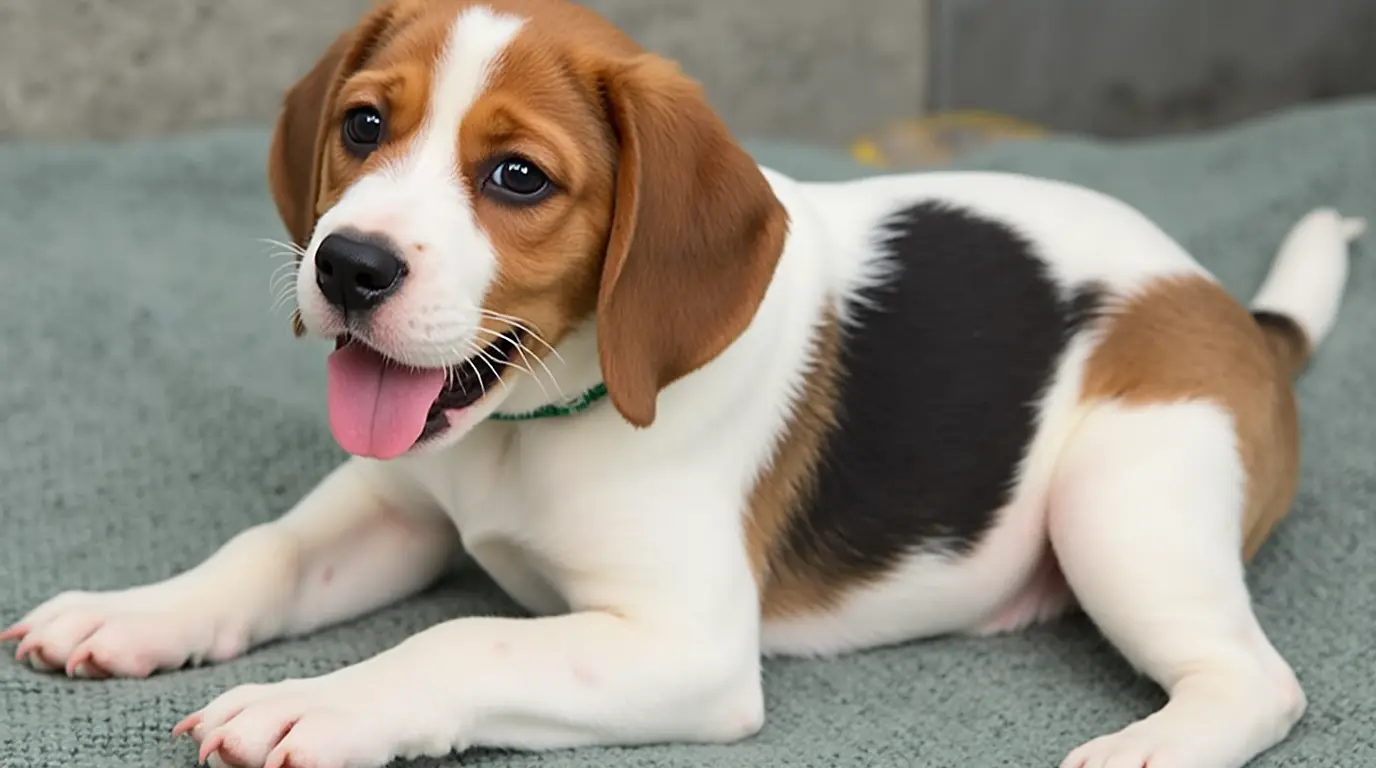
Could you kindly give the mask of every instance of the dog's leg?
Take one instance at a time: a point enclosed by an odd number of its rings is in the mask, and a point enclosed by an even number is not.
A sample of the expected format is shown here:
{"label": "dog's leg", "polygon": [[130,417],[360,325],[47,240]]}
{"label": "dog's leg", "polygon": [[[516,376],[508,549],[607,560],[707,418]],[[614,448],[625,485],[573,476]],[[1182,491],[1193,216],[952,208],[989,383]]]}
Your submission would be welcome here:
{"label": "dog's leg", "polygon": [[763,723],[763,698],[759,670],[758,598],[738,528],[736,509],[715,509],[700,489],[676,487],[673,478],[651,477],[640,486],[660,495],[628,507],[624,487],[594,482],[589,497],[541,515],[543,540],[557,545],[530,553],[555,580],[574,612],[545,618],[463,618],[437,625],[360,664],[318,677],[231,689],[181,725],[199,741],[202,756],[238,766],[339,765],[379,768],[398,756],[439,755],[474,745],[526,749],[674,741],[731,741],[754,733]]}
{"label": "dog's leg", "polygon": [[64,593],[39,606],[3,635],[20,641],[16,657],[42,669],[58,669],[80,676],[142,676],[194,662],[232,658],[251,646],[287,634],[301,633],[366,612],[420,589],[438,575],[457,546],[457,535],[439,510],[416,490],[399,484],[396,473],[355,458],[336,470],[281,519],[252,528],[236,536],[200,565],[163,582],[119,591]]}
{"label": "dog's leg", "polygon": [[729,742],[755,733],[763,722],[763,703],[756,660],[725,646],[741,640],[687,634],[681,629],[596,610],[554,617],[529,619],[465,618],[438,625],[365,662],[320,677],[233,688],[178,725],[177,732],[190,732],[200,744],[200,757],[246,768],[288,765],[339,765],[380,768],[397,757],[440,756],[475,745],[533,750],[593,745],[618,745],[654,742]]}
{"label": "dog's leg", "polygon": [[1164,687],[1170,699],[1163,709],[1117,732],[1091,741],[1070,753],[1062,768],[1238,768],[1285,737],[1305,709],[1305,698],[1291,669],[1266,638],[1253,613],[1243,575],[1241,525],[1247,487],[1228,411],[1203,402],[1141,407],[1098,406],[1071,440],[1051,498],[1050,533],[1055,553],[1077,599],[1101,631],[1133,665]]}

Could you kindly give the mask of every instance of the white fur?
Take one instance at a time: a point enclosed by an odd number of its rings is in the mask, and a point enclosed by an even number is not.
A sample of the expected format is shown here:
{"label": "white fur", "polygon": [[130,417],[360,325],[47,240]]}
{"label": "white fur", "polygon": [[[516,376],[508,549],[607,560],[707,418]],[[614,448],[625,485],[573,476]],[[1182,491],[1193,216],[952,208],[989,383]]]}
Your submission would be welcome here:
{"label": "white fur", "polygon": [[[356,181],[319,220],[298,271],[297,294],[303,322],[312,333],[332,337],[349,330],[397,361],[421,367],[442,367],[471,356],[493,340],[478,335],[481,303],[497,273],[495,248],[479,226],[456,163],[458,129],[468,109],[483,91],[493,66],[522,25],[521,20],[477,6],[464,11],[453,24],[447,44],[436,67],[425,120],[406,152],[398,159]],[[410,273],[398,294],[375,311],[367,328],[344,328],[339,311],[327,304],[315,286],[315,253],[323,239],[340,230],[385,235],[400,251]]]}
{"label": "white fur", "polygon": [[[845,315],[861,291],[890,269],[876,245],[885,218],[916,201],[946,201],[1013,227],[1032,243],[1053,277],[1067,287],[1090,278],[1125,292],[1166,274],[1206,274],[1172,239],[1124,203],[1067,184],[989,173],[935,173],[812,186],[766,171],[792,222],[777,274],[752,325],[719,358],[663,391],[654,425],[633,430],[606,404],[570,418],[511,423],[482,420],[498,405],[515,412],[578,392],[600,380],[593,323],[563,342],[548,381],[517,375],[506,393],[464,413],[460,442],[386,463],[352,458],[282,518],[241,534],[203,564],[167,582],[119,592],[63,595],[36,609],[20,624],[21,656],[80,674],[140,675],[195,659],[226,659],[253,645],[360,615],[425,587],[460,546],[537,619],[464,618],[440,624],[363,663],[321,677],[234,688],[183,723],[207,757],[248,765],[381,766],[397,755],[440,754],[474,745],[538,748],[659,741],[731,741],[754,733],[764,722],[759,653],[830,653],[939,633],[1009,628],[1061,609],[1067,595],[1033,590],[1053,546],[1077,596],[1115,645],[1173,695],[1162,714],[1077,750],[1066,766],[1173,765],[1230,768],[1282,737],[1304,706],[1298,686],[1251,616],[1237,555],[1243,478],[1226,414],[1202,402],[1134,412],[1103,405],[1086,414],[1078,399],[1081,371],[1096,339],[1084,334],[1071,344],[1041,404],[1039,429],[995,528],[973,554],[959,559],[919,553],[874,587],[849,595],[834,611],[761,625],[759,597],[742,541],[748,494],[767,463],[806,375],[808,340],[829,309]],[[474,8],[458,18],[431,97],[429,121],[405,160],[360,180],[321,221],[310,255],[324,235],[344,226],[387,233],[407,251],[415,279],[388,306],[384,331],[369,341],[405,363],[441,365],[463,358],[496,264],[452,169],[456,126],[521,22]],[[1298,315],[1316,339],[1327,329],[1342,281],[1340,242],[1306,230],[1281,258],[1274,289],[1257,300]],[[309,253],[301,272],[302,315],[311,331],[327,337],[344,330],[316,297]],[[1321,260],[1323,279],[1311,283],[1294,264],[1300,251]]]}
{"label": "white fur", "polygon": [[1062,767],[1147,766],[1238,768],[1283,738],[1302,714],[1306,700],[1292,671],[1267,640],[1253,614],[1243,574],[1241,521],[1245,504],[1246,474],[1235,448],[1236,435],[1230,413],[1213,403],[1189,402],[1136,408],[1098,405],[1075,433],[1062,457],[1050,498],[1049,531],[1056,556],[1078,601],[1108,639],[1137,667],[1169,692],[1170,702],[1157,713],[1114,734],[1096,739],[1069,754]]}
{"label": "white fur", "polygon": [[1300,325],[1312,345],[1318,345],[1330,332],[1335,321],[1348,273],[1348,244],[1365,233],[1366,225],[1364,219],[1344,218],[1331,209],[1320,209],[1310,213],[1294,226],[1283,243],[1274,265],[1252,302],[1252,309],[1272,311],[1289,316]]}
{"label": "white fur", "polygon": [[1032,243],[1045,260],[1050,274],[1063,285],[1072,286],[1094,278],[1110,289],[1128,291],[1155,277],[1176,274],[1208,274],[1180,245],[1138,211],[1120,201],[1092,190],[1061,182],[1013,174],[986,172],[933,172],[920,174],[890,175],[810,188],[811,207],[823,220],[837,242],[856,251],[838,254],[831,266],[840,285],[864,284],[886,273],[870,258],[878,224],[891,212],[911,202],[927,200],[952,204],[1011,226]]}

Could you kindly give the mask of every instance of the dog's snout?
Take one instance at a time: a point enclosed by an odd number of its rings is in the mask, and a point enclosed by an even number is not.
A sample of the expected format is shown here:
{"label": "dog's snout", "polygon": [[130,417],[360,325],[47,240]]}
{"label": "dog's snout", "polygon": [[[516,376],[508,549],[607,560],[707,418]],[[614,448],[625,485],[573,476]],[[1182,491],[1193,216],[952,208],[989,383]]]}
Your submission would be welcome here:
{"label": "dog's snout", "polygon": [[399,288],[404,270],[403,262],[384,242],[336,233],[328,236],[319,245],[315,259],[317,285],[326,299],[335,306],[345,310],[364,310],[374,308]]}

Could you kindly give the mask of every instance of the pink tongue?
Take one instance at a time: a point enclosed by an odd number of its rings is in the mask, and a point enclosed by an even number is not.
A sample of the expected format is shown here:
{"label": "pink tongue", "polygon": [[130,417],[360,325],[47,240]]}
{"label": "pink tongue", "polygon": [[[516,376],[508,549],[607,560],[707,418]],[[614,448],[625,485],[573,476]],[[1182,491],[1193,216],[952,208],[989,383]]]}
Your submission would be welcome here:
{"label": "pink tongue", "polygon": [[361,344],[350,344],[330,354],[327,371],[327,397],[330,423],[333,434],[340,446],[351,454],[389,460],[401,455],[412,447],[423,431],[430,407],[439,395],[445,383],[444,369],[416,370],[402,367]]}

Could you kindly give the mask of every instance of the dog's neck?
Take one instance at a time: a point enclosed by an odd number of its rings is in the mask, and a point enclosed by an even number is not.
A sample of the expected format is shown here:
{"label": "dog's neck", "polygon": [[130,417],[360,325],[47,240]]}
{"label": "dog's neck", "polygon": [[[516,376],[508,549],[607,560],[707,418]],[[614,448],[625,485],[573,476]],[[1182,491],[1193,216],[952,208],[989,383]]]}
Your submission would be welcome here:
{"label": "dog's neck", "polygon": [[558,344],[553,351],[537,340],[525,338],[525,355],[518,354],[513,357],[512,364],[524,370],[512,386],[512,392],[494,411],[492,418],[518,418],[540,413],[564,413],[575,416],[585,405],[594,406],[606,402],[608,398],[599,396],[603,378],[598,358],[595,322],[590,319]]}

